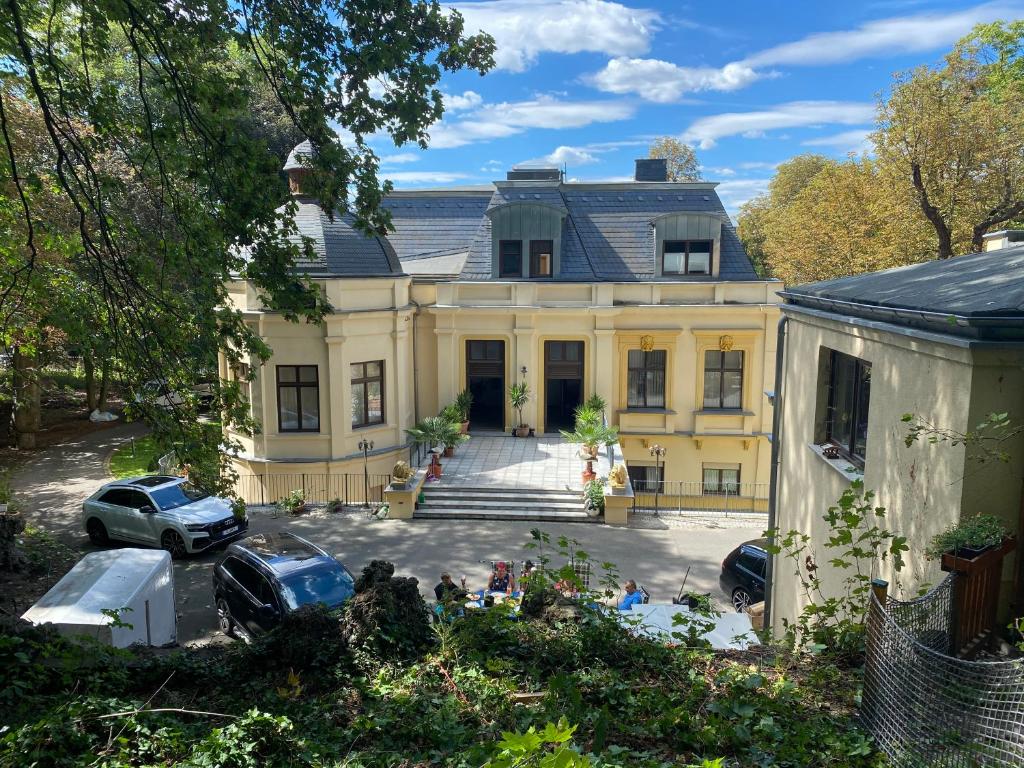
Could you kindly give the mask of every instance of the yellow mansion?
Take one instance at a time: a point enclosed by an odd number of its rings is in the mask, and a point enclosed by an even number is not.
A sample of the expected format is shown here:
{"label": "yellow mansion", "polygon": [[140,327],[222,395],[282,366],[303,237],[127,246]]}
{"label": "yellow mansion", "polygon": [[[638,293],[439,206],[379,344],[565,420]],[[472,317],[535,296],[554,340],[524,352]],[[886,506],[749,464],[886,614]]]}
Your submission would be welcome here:
{"label": "yellow mansion", "polygon": [[[253,288],[242,280],[229,285],[231,300],[274,351],[271,360],[257,369],[249,390],[252,412],[263,428],[255,437],[234,436],[243,446],[235,462],[241,476],[363,473],[362,444],[369,445],[369,472],[387,475],[396,461],[411,456],[406,429],[443,408],[464,388],[473,392],[470,433],[509,433],[517,421],[506,396],[510,384],[526,380],[533,394],[522,416],[537,436],[571,426],[574,408],[594,392],[606,399],[608,421],[619,427],[621,448],[635,492],[650,490],[656,480],[664,480],[663,492],[730,492],[766,498],[770,459],[771,407],[779,283],[757,277],[711,182],[667,182],[665,160],[638,160],[635,182],[567,183],[556,169],[514,170],[488,187],[395,191],[386,198],[394,229],[385,237],[364,237],[343,216],[329,217],[313,198],[302,195],[302,158],[309,145],[298,146],[286,166],[298,205],[297,229],[314,242],[317,259],[299,267],[322,288],[333,310],[322,325],[295,324],[262,306]],[[666,449],[660,479],[649,449],[655,443]],[[222,363],[222,377],[236,375]]]}

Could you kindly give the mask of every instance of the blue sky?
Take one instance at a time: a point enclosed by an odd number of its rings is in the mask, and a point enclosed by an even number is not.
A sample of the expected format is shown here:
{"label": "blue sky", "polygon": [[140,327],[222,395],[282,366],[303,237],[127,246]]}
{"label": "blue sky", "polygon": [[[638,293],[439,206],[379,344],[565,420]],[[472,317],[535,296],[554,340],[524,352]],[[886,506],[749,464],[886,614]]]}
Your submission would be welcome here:
{"label": "blue sky", "polygon": [[871,129],[877,94],[888,87],[893,72],[935,62],[977,22],[1024,17],[1024,0],[1000,0],[984,3],[878,0],[874,2],[706,2],[690,4],[636,0],[494,0],[456,3],[470,30],[485,29],[497,38],[497,67],[486,76],[458,72],[442,80],[448,112],[431,130],[431,149],[396,148],[378,140],[371,143],[383,160],[381,173],[401,188],[480,184],[503,177],[508,167],[530,161],[566,165],[568,178],[582,180],[624,179],[631,175],[634,158],[645,156],[650,138],[670,134],[696,146],[706,179],[720,182],[719,193],[730,212],[764,189],[777,163],[810,150],[839,157],[864,149],[864,136]]}

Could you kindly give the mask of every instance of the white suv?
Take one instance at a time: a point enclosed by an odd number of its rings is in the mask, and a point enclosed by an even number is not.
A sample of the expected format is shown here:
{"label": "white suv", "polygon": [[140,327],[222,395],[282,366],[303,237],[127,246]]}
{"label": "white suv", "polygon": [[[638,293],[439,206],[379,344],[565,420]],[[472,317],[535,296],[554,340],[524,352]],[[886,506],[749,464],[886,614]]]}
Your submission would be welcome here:
{"label": "white suv", "polygon": [[245,534],[248,528],[248,520],[239,520],[233,515],[230,502],[202,491],[183,478],[167,476],[145,476],[108,483],[89,497],[83,504],[83,521],[86,532],[95,544],[104,545],[113,539],[156,546],[165,549],[175,558],[203,551],[214,545],[228,542]]}

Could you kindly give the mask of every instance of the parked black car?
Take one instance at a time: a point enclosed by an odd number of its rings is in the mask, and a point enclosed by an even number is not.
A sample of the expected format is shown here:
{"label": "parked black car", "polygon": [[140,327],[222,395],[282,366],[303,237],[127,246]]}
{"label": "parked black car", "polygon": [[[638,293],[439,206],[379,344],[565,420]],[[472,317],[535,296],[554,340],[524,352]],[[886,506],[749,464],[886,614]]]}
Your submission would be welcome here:
{"label": "parked black car", "polygon": [[350,571],[326,551],[299,536],[286,532],[253,535],[232,543],[214,566],[213,586],[220,630],[227,635],[236,634],[246,640],[268,631],[280,621],[282,615],[308,604],[323,603],[330,608],[338,607],[354,594],[354,580]]}
{"label": "parked black car", "polygon": [[750,605],[763,601],[765,593],[765,574],[768,555],[767,548],[767,539],[762,538],[743,543],[729,554],[723,562],[720,583],[722,590],[726,593],[737,612],[744,612]]}

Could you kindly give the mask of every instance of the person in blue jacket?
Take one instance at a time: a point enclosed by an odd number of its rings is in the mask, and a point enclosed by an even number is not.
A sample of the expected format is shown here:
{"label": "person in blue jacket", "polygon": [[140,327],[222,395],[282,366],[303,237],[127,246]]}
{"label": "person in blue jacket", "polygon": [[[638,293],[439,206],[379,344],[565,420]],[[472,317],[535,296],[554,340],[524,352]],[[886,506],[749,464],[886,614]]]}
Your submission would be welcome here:
{"label": "person in blue jacket", "polygon": [[625,581],[625,595],[622,600],[618,603],[618,609],[621,611],[631,610],[631,607],[635,604],[641,604],[643,601],[643,596],[637,587],[636,582],[632,579]]}

